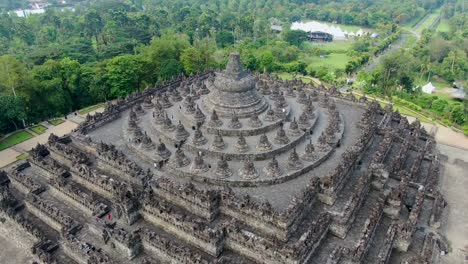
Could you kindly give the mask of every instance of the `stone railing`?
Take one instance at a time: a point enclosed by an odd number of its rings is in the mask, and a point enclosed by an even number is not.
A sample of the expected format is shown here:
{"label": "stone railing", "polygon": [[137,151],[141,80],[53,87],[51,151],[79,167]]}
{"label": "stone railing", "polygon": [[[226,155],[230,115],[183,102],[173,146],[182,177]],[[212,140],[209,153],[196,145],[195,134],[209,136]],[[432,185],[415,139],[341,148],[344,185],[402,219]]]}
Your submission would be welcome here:
{"label": "stone railing", "polygon": [[82,225],[53,205],[48,201],[44,200],[38,196],[30,193],[26,198],[26,203],[33,214],[42,219],[48,223],[54,228],[59,231],[64,231],[67,233],[75,233],[81,229]]}
{"label": "stone railing", "polygon": [[416,230],[420,214],[422,210],[426,192],[424,188],[421,188],[416,195],[415,202],[412,209],[406,222],[401,222],[403,223],[398,224],[396,241],[396,248],[400,251],[406,252],[408,249],[412,241],[412,238]]}
{"label": "stone railing", "polygon": [[142,237],[143,245],[146,251],[152,251],[160,258],[171,263],[196,264],[207,264],[212,263],[199,253],[188,247],[175,243],[174,240],[164,236],[162,236],[156,232],[147,229],[142,231]]}
{"label": "stone railing", "polygon": [[[29,163],[34,166],[44,173],[46,177],[51,178],[59,177],[66,178],[70,176],[70,173],[67,168],[58,162],[49,155],[50,153],[47,148],[43,145],[39,145],[31,151],[32,153],[28,159]],[[44,154],[40,156],[38,149]]]}
{"label": "stone railing", "polygon": [[53,257],[53,252],[58,248],[58,244],[49,240],[42,240],[35,243],[32,247],[32,253],[37,256],[42,263],[47,264],[58,264],[57,260]]}
{"label": "stone railing", "polygon": [[98,174],[88,166],[84,164],[74,163],[72,169],[72,170],[77,177],[72,178],[89,189],[98,193],[104,196],[109,199],[113,198],[115,194],[115,190],[119,189],[124,184],[118,180],[111,177]]}
{"label": "stone railing", "polygon": [[406,194],[408,187],[405,177],[398,185],[393,187],[390,191],[388,196],[387,197],[384,210],[384,213],[388,216],[393,219],[398,219],[400,216],[401,205],[404,198]]}
{"label": "stone railing", "polygon": [[439,255],[439,249],[437,243],[437,238],[436,238],[434,233],[430,231],[430,233],[426,235],[420,255],[421,263],[440,263],[437,259]]}
{"label": "stone railing", "polygon": [[152,178],[151,172],[143,170],[138,164],[128,159],[126,155],[115,147],[115,145],[107,144],[101,142],[101,143],[96,144],[97,157],[106,164],[109,169],[122,177],[126,178],[131,181],[137,184],[142,185],[146,185],[148,181]]}
{"label": "stone railing", "polygon": [[173,234],[183,240],[205,251],[214,256],[218,256],[222,250],[224,237],[222,231],[216,228],[212,228],[206,224],[206,221],[193,215],[187,214],[186,212],[175,207],[166,201],[155,197],[148,197],[145,202],[143,208],[143,214],[144,218],[158,226],[162,226],[166,231]]}
{"label": "stone railing", "polygon": [[385,238],[384,244],[382,246],[379,251],[378,258],[378,264],[386,264],[389,262],[391,254],[393,249],[393,245],[396,233],[396,226],[395,224],[391,224],[386,233]]}
{"label": "stone railing", "polygon": [[371,182],[371,172],[369,171],[360,177],[357,184],[354,189],[350,198],[342,209],[340,207],[340,211],[330,212],[332,216],[333,222],[330,227],[330,231],[335,235],[343,239],[345,238],[348,231],[355,219],[355,214],[359,211],[370,190]]}
{"label": "stone railing", "polygon": [[315,221],[311,223],[308,230],[296,241],[292,243],[284,243],[277,240],[269,240],[248,231],[240,228],[241,224],[234,221],[228,224],[226,228],[227,236],[226,243],[228,248],[243,255],[247,256],[259,263],[286,264],[297,264],[302,263],[307,260],[319,244],[321,240],[326,234],[331,221],[328,213],[323,213],[317,217]]}
{"label": "stone railing", "polygon": [[90,163],[89,157],[83,152],[74,147],[69,144],[71,141],[70,137],[66,137],[60,138],[51,133],[48,140],[48,147],[52,154],[55,154],[60,157],[59,159],[69,166],[74,163],[86,164],[89,165]]}
{"label": "stone railing", "polygon": [[41,184],[28,175],[26,175],[14,169],[10,175],[10,178],[18,189],[23,191],[23,192],[27,193],[29,192],[37,195],[38,194],[44,191],[45,191],[46,188]]}
{"label": "stone railing", "polygon": [[75,235],[71,234],[65,234],[64,239],[64,251],[76,261],[81,264],[110,264],[117,263],[113,260],[105,253],[99,248],[95,247],[93,244],[79,240]]}
{"label": "stone railing", "polygon": [[122,100],[123,99],[118,100],[114,103],[107,103],[105,110],[101,113],[97,113],[92,116],[88,114],[86,117],[85,121],[80,124],[75,130],[77,132],[83,135],[87,134],[91,131],[119,118],[122,112],[135,105],[135,104],[143,102],[144,98],[154,96],[158,92],[164,92],[169,88],[178,85],[184,81],[189,81],[195,79],[204,79],[208,77],[213,74],[213,70],[209,70],[204,73],[191,77],[187,80],[179,76],[177,79],[157,85],[153,87],[137,93],[133,94]]}
{"label": "stone railing", "polygon": [[357,142],[359,143],[354,146],[349,147],[341,156],[341,160],[332,172],[324,177],[320,178],[320,190],[319,197],[321,201],[327,204],[331,205],[335,202],[337,193],[341,190],[344,185],[347,175],[353,171],[356,165],[362,154],[363,149],[361,143]]}
{"label": "stone railing", "polygon": [[424,152],[419,152],[414,160],[414,161],[409,173],[410,177],[411,180],[415,182],[419,182],[419,174],[421,167],[422,162],[424,158],[425,153]]}
{"label": "stone railing", "polygon": [[372,163],[383,163],[388,154],[390,150],[392,145],[395,132],[396,131],[389,129],[391,130],[386,130],[383,140],[381,141],[377,150],[374,154],[372,158]]}
{"label": "stone railing", "polygon": [[221,204],[220,208],[222,213],[258,230],[267,235],[276,237],[282,240],[287,240],[288,236],[288,225],[287,220],[282,217],[271,205],[268,201],[261,203],[259,203],[247,194],[242,196],[236,194],[229,188],[225,188],[221,193]]}
{"label": "stone railing", "polygon": [[219,192],[214,190],[204,190],[197,188],[192,183],[182,184],[176,183],[166,178],[159,178],[152,186],[154,192],[160,196],[197,215],[205,218],[212,222],[219,212],[219,201],[220,199]]}
{"label": "stone railing", "polygon": [[430,226],[434,228],[439,228],[441,224],[441,219],[444,209],[447,204],[445,200],[442,195],[438,192],[434,195],[434,202],[432,207],[431,214],[429,222]]}
{"label": "stone railing", "polygon": [[281,212],[280,215],[286,224],[286,233],[288,237],[292,233],[296,231],[297,227],[311,207],[314,206],[317,199],[317,195],[319,188],[319,177],[313,177],[304,189],[292,198],[290,202],[285,211]]}
{"label": "stone railing", "polygon": [[82,187],[75,183],[71,181],[67,182],[61,179],[57,179],[52,181],[51,180],[51,185],[65,197],[70,199],[77,203],[81,207],[90,213],[94,216],[101,217],[111,210],[110,208],[99,200],[93,193],[87,193],[82,191]]}
{"label": "stone railing", "polygon": [[349,253],[349,249],[341,246],[337,246],[329,255],[327,259],[326,264],[339,264],[341,260],[342,260],[346,257],[344,256]]}
{"label": "stone railing", "polygon": [[9,218],[27,232],[39,240],[45,239],[44,233],[39,229],[37,225],[31,221],[31,219],[23,217],[20,213],[19,215],[16,209],[21,205],[19,203],[11,193],[10,189],[4,187],[0,187],[0,203],[4,206],[0,206],[1,215]]}
{"label": "stone railing", "polygon": [[410,147],[409,141],[405,138],[400,146],[400,147],[393,159],[391,169],[392,167],[392,172],[395,173],[401,170],[404,165],[405,161],[406,160],[408,151]]}
{"label": "stone railing", "polygon": [[360,239],[357,244],[357,246],[353,253],[352,252],[351,261],[353,263],[362,263],[362,259],[363,259],[367,251],[382,217],[385,198],[381,196],[378,199],[377,203],[371,208],[370,217],[366,220],[364,230]]}
{"label": "stone railing", "polygon": [[425,180],[425,186],[429,193],[434,194],[432,193],[437,193],[437,186],[439,181],[440,167],[440,161],[438,157],[439,156],[437,156],[432,159],[430,167],[428,171],[428,174]]}
{"label": "stone railing", "polygon": [[107,244],[110,240],[122,254],[126,255],[128,259],[133,259],[142,251],[142,247],[141,238],[139,233],[139,229],[131,232],[121,227],[116,226],[116,223],[112,224],[109,223],[104,220],[100,220],[97,228],[90,225],[91,230],[95,231],[99,236],[103,238],[105,244]]}

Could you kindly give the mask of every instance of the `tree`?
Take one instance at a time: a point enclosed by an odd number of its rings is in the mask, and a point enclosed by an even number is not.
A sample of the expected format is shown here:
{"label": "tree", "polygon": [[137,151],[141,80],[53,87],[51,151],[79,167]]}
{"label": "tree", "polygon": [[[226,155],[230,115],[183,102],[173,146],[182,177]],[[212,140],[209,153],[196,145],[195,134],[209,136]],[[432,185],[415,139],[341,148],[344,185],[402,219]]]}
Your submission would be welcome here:
{"label": "tree", "polygon": [[220,31],[216,33],[216,42],[219,47],[223,48],[228,46],[234,44],[234,36],[231,32],[225,31]]}
{"label": "tree", "polygon": [[111,98],[124,97],[136,91],[138,91],[143,87],[146,63],[141,56],[131,55],[123,55],[110,59],[105,66],[105,73],[106,85],[109,89]]}
{"label": "tree", "polygon": [[305,41],[306,41],[308,36],[307,32],[300,30],[284,30],[283,33],[283,39],[292,45],[299,46]]}
{"label": "tree", "polygon": [[153,83],[159,81],[166,80],[178,75],[183,72],[183,66],[179,59],[183,51],[190,46],[187,35],[181,34],[173,34],[169,33],[158,38],[153,39],[149,45],[140,49],[140,53],[145,57],[149,59],[148,69],[151,69],[150,80]]}
{"label": "tree", "polygon": [[95,10],[90,10],[85,14],[84,19],[84,25],[83,25],[85,33],[89,36],[95,38],[96,42],[96,43],[100,43],[98,38],[102,31],[104,27],[104,23],[99,13]]}
{"label": "tree", "polygon": [[0,131],[5,132],[12,131],[18,129],[18,125],[20,124],[20,121],[26,119],[26,116],[24,102],[22,98],[8,95],[0,95]]}
{"label": "tree", "polygon": [[12,56],[10,55],[0,56],[0,93],[4,93],[9,94],[16,96],[16,95],[21,94],[21,88],[25,86],[26,82],[24,78],[27,73],[26,65]]}
{"label": "tree", "polygon": [[272,52],[268,50],[265,50],[260,56],[259,62],[260,70],[262,70],[264,72],[269,72],[273,71],[275,65],[274,64],[274,58]]}

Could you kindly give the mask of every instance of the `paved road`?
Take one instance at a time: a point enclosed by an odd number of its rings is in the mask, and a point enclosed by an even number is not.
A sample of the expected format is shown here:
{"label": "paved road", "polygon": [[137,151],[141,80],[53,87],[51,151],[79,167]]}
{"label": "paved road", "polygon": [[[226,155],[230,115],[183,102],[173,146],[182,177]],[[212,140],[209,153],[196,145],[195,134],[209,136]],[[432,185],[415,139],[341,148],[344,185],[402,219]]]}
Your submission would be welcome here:
{"label": "paved road", "polygon": [[410,32],[408,33],[402,33],[399,39],[396,43],[393,44],[382,53],[377,56],[372,58],[370,63],[365,66],[364,69],[365,72],[369,72],[375,69],[378,65],[383,57],[384,57],[390,53],[403,47],[403,44],[407,41],[409,33],[413,35],[419,40],[421,37],[421,33],[417,31],[424,23],[430,16],[432,14],[427,14],[424,18],[419,21],[413,28],[407,30]]}
{"label": "paved road", "polygon": [[393,51],[397,50],[403,47],[403,44],[407,41],[408,35],[407,33],[402,33],[399,39],[396,43],[393,44],[382,53],[375,57],[373,57],[371,63],[367,64],[364,69],[365,72],[369,72],[376,68],[380,62],[382,58]]}

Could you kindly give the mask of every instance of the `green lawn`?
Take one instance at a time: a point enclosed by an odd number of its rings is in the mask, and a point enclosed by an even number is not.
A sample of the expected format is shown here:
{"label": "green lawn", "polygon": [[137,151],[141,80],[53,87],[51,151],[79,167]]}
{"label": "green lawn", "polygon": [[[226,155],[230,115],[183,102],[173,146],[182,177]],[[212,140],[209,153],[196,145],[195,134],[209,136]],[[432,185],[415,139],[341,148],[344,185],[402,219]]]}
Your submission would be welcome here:
{"label": "green lawn", "polygon": [[[294,79],[294,75],[290,73],[284,72],[280,72],[282,73],[276,73],[278,77],[284,80],[292,80]],[[298,76],[299,79],[303,82],[307,84],[311,83],[312,81],[311,77],[307,76]]]}
{"label": "green lawn", "polygon": [[293,80],[294,78],[293,74],[289,73],[277,73],[277,76],[282,79],[285,80]]}
{"label": "green lawn", "polygon": [[421,24],[419,28],[416,29],[416,31],[421,32],[425,29],[429,28],[432,24],[437,18],[439,16],[440,10],[438,10],[433,13]]}
{"label": "green lawn", "polygon": [[323,50],[327,50],[331,52],[337,51],[341,51],[346,52],[350,49],[354,41],[353,40],[349,40],[347,41],[342,41],[322,42],[305,42],[305,45],[307,45],[313,48],[317,47]]}
{"label": "green lawn", "polygon": [[84,115],[88,114],[88,113],[105,106],[105,103],[101,103],[99,104],[98,104],[84,108],[78,111],[78,112],[80,115]]}
{"label": "green lawn", "polygon": [[329,66],[332,68],[337,69],[339,68],[344,69],[346,65],[350,58],[347,54],[343,53],[332,53],[327,56],[322,58],[318,56],[315,56],[311,58],[311,64],[316,67],[325,66]]}
{"label": "green lawn", "polygon": [[442,19],[438,26],[437,27],[436,31],[445,32],[449,32],[449,30],[450,30],[448,21],[446,19]]}
{"label": "green lawn", "polygon": [[45,132],[47,129],[48,128],[42,125],[37,125],[35,126],[30,128],[30,130],[39,135],[45,133]]}
{"label": "green lawn", "polygon": [[56,126],[65,122],[63,119],[57,118],[58,119],[53,119],[46,121],[52,125]]}
{"label": "green lawn", "polygon": [[29,155],[26,153],[25,153],[18,155],[16,158],[16,160],[22,160],[28,158]]}
{"label": "green lawn", "polygon": [[8,148],[15,145],[25,141],[35,136],[26,131],[19,131],[9,136],[0,142],[0,151]]}

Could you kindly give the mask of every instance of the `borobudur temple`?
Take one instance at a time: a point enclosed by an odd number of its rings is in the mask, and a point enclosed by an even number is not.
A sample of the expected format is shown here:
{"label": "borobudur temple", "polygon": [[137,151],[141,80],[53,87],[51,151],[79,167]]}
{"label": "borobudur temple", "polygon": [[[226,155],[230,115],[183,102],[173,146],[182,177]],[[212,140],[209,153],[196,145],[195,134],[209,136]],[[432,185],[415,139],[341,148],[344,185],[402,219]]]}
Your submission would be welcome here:
{"label": "borobudur temple", "polygon": [[63,137],[50,136],[48,143],[34,148],[27,160],[17,162],[0,173],[2,218],[18,227],[11,231],[21,233],[39,263],[201,263],[331,264],[336,263],[435,263],[445,243],[438,230],[446,202],[438,190],[439,164],[434,138],[423,129],[418,120],[411,124],[389,106],[383,108],[378,102],[355,96],[351,93],[343,94],[334,89],[295,80],[287,81],[265,74],[254,74],[243,70],[238,53],[231,53],[225,71],[212,70],[190,77],[181,77],[106,105],[104,112],[90,116],[72,133]]}

